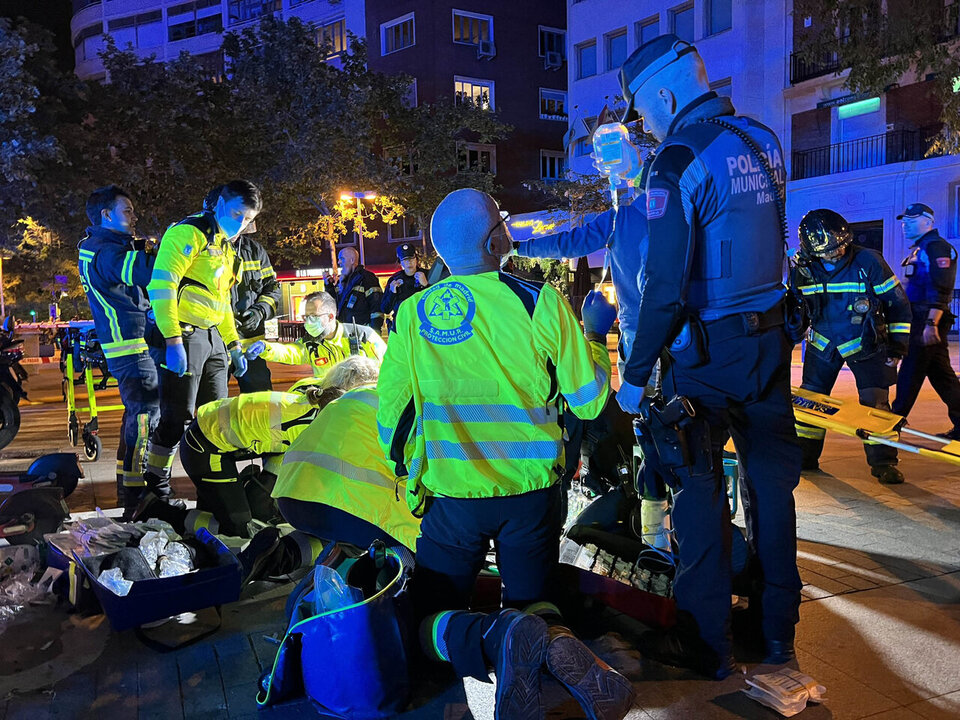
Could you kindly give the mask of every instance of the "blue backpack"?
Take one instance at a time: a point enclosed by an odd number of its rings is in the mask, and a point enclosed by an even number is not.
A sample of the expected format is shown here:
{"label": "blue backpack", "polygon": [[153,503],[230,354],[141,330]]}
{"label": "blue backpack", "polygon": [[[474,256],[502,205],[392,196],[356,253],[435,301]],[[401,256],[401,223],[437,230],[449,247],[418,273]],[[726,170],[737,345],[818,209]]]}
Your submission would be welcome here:
{"label": "blue backpack", "polygon": [[386,548],[379,542],[358,556],[347,546],[333,543],[324,550],[313,569],[292,593],[287,603],[288,626],[271,670],[261,678],[257,702],[262,707],[306,695],[327,715],[354,720],[369,720],[390,717],[404,710],[409,700],[408,635],[409,601],[408,582],[412,569],[412,555],[403,548]]}

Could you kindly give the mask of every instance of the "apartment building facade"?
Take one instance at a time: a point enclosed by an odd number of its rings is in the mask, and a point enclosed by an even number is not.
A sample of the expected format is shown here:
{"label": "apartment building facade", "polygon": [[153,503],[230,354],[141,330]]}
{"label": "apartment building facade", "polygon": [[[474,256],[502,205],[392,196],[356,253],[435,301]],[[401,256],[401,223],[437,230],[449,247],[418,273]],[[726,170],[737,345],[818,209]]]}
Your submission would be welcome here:
{"label": "apartment building facade", "polygon": [[76,62],[75,73],[83,80],[99,80],[105,78],[105,70],[97,54],[104,48],[104,35],[109,33],[121,49],[131,45],[139,57],[154,55],[160,61],[173,60],[185,51],[198,58],[214,75],[223,71],[223,58],[220,50],[224,31],[240,31],[268,13],[284,19],[297,17],[316,26],[319,38],[329,39],[335,53],[346,48],[348,30],[362,37],[364,25],[364,2],[347,0],[159,0],[73,0],[72,36]]}

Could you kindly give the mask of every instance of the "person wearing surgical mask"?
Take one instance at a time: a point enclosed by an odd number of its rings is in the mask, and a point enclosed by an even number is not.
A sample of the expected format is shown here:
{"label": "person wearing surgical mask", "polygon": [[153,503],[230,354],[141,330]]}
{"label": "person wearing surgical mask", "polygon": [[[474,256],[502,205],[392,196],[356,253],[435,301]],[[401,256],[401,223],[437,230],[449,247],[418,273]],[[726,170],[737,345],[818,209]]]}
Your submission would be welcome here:
{"label": "person wearing surgical mask", "polygon": [[304,336],[293,343],[279,343],[259,341],[251,345],[246,352],[246,357],[250,360],[260,357],[270,362],[292,365],[310,365],[316,378],[325,375],[328,369],[341,360],[352,355],[361,355],[381,361],[387,347],[379,333],[369,326],[352,323],[342,323],[336,319],[337,303],[328,292],[316,292],[306,297],[304,305]]}
{"label": "person wearing surgical mask", "polygon": [[161,359],[159,374],[160,420],[152,434],[146,456],[143,488],[164,499],[171,496],[169,481],[175,454],[186,425],[194,417],[197,406],[228,396],[228,370],[232,364],[234,376],[241,377],[247,370],[247,361],[241,346],[231,305],[231,290],[237,279],[236,254],[232,239],[239,235],[261,210],[262,200],[258,187],[248,180],[232,180],[221,187],[212,210],[192,215],[169,227],[161,240],[147,290],[153,315],[146,328],[145,339]]}

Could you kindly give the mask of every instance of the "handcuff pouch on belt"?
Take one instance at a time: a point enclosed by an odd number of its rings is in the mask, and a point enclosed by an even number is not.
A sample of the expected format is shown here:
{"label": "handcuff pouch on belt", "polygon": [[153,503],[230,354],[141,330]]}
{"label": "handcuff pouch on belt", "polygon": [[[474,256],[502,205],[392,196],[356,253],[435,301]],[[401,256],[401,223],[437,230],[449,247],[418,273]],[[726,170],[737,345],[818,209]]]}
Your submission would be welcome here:
{"label": "handcuff pouch on belt", "polygon": [[682,396],[676,396],[664,403],[652,402],[641,407],[640,419],[643,432],[655,448],[659,467],[669,473],[664,473],[665,479],[673,488],[679,485],[677,471],[682,470],[691,475],[705,474],[713,471],[713,463],[709,424],[697,414],[689,399]]}
{"label": "handcuff pouch on belt", "polygon": [[687,313],[683,319],[679,329],[667,350],[674,362],[683,367],[688,368],[700,367],[709,361],[709,355],[706,332],[702,321],[696,313]]}

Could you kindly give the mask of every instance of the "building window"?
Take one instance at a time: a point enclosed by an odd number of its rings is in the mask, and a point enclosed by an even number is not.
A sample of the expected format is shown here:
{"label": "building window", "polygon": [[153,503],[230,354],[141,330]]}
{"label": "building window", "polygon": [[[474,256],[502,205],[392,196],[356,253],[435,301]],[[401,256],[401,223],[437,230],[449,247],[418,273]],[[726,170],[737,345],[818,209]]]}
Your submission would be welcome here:
{"label": "building window", "polygon": [[481,41],[493,41],[493,20],[492,16],[472,13],[455,9],[451,12],[453,16],[453,41],[460,44],[479,45]]}
{"label": "building window", "polygon": [[384,158],[397,169],[398,173],[404,176],[413,176],[417,171],[417,167],[413,152],[405,146],[395,146],[384,150]]}
{"label": "building window", "polygon": [[577,72],[577,80],[596,75],[597,71],[597,50],[595,41],[592,41],[576,46]]}
{"label": "building window", "polygon": [[540,158],[541,172],[540,176],[542,180],[553,181],[563,179],[566,169],[566,154],[560,151],[541,150],[540,151]]}
{"label": "building window", "polygon": [[[263,16],[282,9],[282,0],[229,0],[228,5],[228,16],[230,25],[241,23],[259,18]],[[220,5],[219,1],[215,4]]]}
{"label": "building window", "polygon": [[693,43],[695,31],[694,24],[694,7],[693,3],[689,3],[670,10],[670,22],[671,32],[676,35],[682,40]]}
{"label": "building window", "polygon": [[169,7],[167,11],[167,33],[168,41],[172,42],[209,33],[220,33],[223,28],[220,0],[195,0],[195,2],[189,2]]}
{"label": "building window", "polygon": [[539,26],[539,57],[545,57],[547,52],[554,52],[559,53],[562,58],[566,59],[565,50],[565,31],[559,29],[542,26]]}
{"label": "building window", "polygon": [[123,48],[130,44],[136,47],[150,47],[163,44],[162,10],[155,11],[110,21],[108,23],[108,31],[112,36],[119,48]]}
{"label": "building window", "polygon": [[388,226],[388,242],[397,242],[417,240],[421,240],[422,232],[416,218],[410,215],[404,215],[393,224]]}
{"label": "building window", "polygon": [[709,35],[716,34],[729,29],[732,27],[732,0],[707,0],[706,5],[706,25]]}
{"label": "building window", "polygon": [[555,120],[560,120],[565,122],[567,120],[566,101],[567,93],[562,91],[540,88],[540,119]]}
{"label": "building window", "polygon": [[627,58],[627,32],[625,28],[605,36],[606,70],[614,70],[619,68]]}
{"label": "building window", "polygon": [[96,59],[99,51],[103,50],[104,44],[102,33],[102,23],[89,26],[81,30],[74,39],[75,55],[77,62]]}
{"label": "building window", "polygon": [[201,67],[201,72],[203,77],[218,83],[222,81],[224,74],[224,55],[222,49],[217,51],[195,55],[194,58]]}
{"label": "building window", "polygon": [[592,151],[592,140],[590,136],[586,136],[577,139],[575,147],[575,156],[580,157],[590,155]]}
{"label": "building window", "polygon": [[415,42],[415,13],[408,14],[383,24],[380,26],[381,40],[381,54],[385,55],[413,46]]}
{"label": "building window", "polygon": [[338,21],[321,26],[316,31],[317,42],[319,46],[328,46],[329,56],[336,56],[343,52],[347,49],[346,45],[347,41],[346,35],[345,18]]}
{"label": "building window", "polygon": [[711,82],[709,86],[711,90],[721,96],[730,97],[732,96],[732,85],[731,78],[727,78]]}
{"label": "building window", "polygon": [[458,168],[462,172],[488,172],[496,174],[496,146],[492,144],[462,143],[459,148]]}
{"label": "building window", "polygon": [[454,98],[456,104],[472,103],[485,110],[495,110],[494,81],[455,76],[455,94]]}
{"label": "building window", "polygon": [[636,43],[638,47],[645,44],[659,36],[659,16],[653,16],[635,24]]}
{"label": "building window", "polygon": [[402,101],[404,107],[409,108],[414,108],[418,106],[418,91],[417,80],[415,77],[408,87],[407,91]]}

